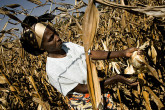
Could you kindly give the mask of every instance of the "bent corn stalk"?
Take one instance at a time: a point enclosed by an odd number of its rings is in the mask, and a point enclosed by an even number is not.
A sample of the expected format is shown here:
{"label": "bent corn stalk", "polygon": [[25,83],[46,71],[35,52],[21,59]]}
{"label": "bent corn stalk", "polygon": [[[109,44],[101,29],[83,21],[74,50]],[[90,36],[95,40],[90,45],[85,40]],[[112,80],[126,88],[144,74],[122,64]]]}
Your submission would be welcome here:
{"label": "bent corn stalk", "polygon": [[90,96],[92,104],[94,110],[99,109],[100,109],[101,106],[102,108],[101,91],[99,81],[97,74],[95,65],[91,63],[90,56],[89,58],[88,51],[92,45],[93,40],[94,36],[95,35],[99,20],[99,13],[93,2],[93,0],[91,0],[89,3],[87,8],[85,12],[84,18],[82,32],[83,30],[83,38],[82,38],[85,51],[87,67],[87,77],[88,89]]}
{"label": "bent corn stalk", "polygon": [[144,7],[132,6],[126,5],[114,3],[115,2],[111,2],[107,0],[96,0],[96,2],[101,4],[115,8],[124,9],[128,11],[130,11],[134,12],[134,14],[138,13],[142,13],[148,15],[148,16],[161,17],[165,17],[165,12],[164,14],[165,8],[165,6],[164,5],[160,6],[149,6],[151,7],[145,6],[146,7],[142,6]]}

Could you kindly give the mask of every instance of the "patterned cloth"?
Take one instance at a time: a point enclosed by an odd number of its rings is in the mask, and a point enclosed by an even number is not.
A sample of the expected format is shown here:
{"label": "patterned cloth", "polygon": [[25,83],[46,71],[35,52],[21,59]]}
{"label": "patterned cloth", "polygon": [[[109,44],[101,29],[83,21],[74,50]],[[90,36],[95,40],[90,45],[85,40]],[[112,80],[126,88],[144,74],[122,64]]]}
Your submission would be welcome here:
{"label": "patterned cloth", "polygon": [[[71,105],[71,110],[92,110],[92,104],[90,100],[89,94],[70,94],[69,96],[68,94],[69,102],[70,107]],[[104,95],[103,99],[105,103],[104,104],[104,110],[111,110],[116,108],[114,104],[113,103],[112,98],[110,94],[104,94]]]}

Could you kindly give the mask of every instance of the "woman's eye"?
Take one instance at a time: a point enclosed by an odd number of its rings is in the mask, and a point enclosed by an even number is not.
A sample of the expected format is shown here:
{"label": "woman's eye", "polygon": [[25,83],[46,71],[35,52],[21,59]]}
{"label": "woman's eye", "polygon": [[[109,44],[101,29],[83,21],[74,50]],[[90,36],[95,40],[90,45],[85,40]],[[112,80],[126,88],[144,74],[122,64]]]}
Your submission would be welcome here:
{"label": "woman's eye", "polygon": [[54,37],[54,33],[49,39],[48,42],[52,41]]}

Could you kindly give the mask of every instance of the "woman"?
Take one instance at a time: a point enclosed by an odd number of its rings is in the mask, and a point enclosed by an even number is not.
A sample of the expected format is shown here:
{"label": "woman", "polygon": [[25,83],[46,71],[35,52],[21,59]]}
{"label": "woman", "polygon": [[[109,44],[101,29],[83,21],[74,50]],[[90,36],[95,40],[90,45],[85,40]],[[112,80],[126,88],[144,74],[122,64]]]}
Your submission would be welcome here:
{"label": "woman", "polygon": [[[22,38],[21,37],[22,46],[23,46],[25,50],[34,55],[42,54],[43,52],[47,52],[48,54],[46,65],[46,70],[50,83],[61,93],[65,96],[72,97],[74,93],[75,94],[83,94],[88,93],[87,82],[87,73],[84,48],[82,46],[69,42],[62,42],[58,34],[53,27],[44,23],[38,22],[37,18],[36,18],[32,16],[27,16],[29,17],[26,17],[22,24],[24,34]],[[119,51],[97,51],[91,50],[89,53],[91,59],[96,60],[106,60],[112,58],[125,57],[129,57],[131,56],[133,52],[139,50],[136,48],[130,48],[125,50]],[[119,82],[126,84],[130,86],[135,86],[139,83],[131,81],[120,75],[116,75],[114,76],[106,79],[102,81],[100,81],[101,87],[102,88],[107,85],[110,85]]]}

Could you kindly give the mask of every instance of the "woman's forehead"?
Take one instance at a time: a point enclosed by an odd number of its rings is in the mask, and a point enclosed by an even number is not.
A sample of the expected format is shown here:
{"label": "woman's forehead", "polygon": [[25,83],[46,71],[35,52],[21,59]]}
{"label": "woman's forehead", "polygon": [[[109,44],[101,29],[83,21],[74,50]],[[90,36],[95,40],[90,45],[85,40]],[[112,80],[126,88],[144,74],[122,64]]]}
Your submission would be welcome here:
{"label": "woman's forehead", "polygon": [[50,33],[54,33],[55,31],[56,30],[52,27],[48,25],[47,26],[45,30],[45,33],[48,33],[46,34]]}

